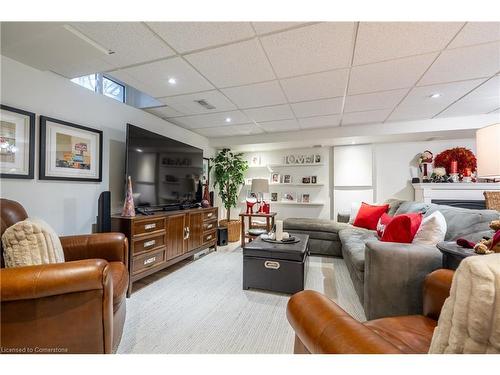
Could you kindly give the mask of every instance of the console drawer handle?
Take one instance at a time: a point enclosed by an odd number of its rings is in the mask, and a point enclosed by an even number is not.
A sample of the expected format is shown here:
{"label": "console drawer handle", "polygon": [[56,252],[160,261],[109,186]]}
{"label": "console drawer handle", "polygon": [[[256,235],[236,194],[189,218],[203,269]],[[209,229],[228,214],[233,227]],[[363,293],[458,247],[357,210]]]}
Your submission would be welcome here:
{"label": "console drawer handle", "polygon": [[149,258],[145,260],[144,261],[144,265],[147,265],[155,262],[156,258],[155,256],[150,258]]}
{"label": "console drawer handle", "polygon": [[213,224],[209,224],[208,226],[207,224],[207,229],[211,229],[213,226]]}
{"label": "console drawer handle", "polygon": [[213,216],[213,213],[209,213],[208,212],[207,217],[209,217],[209,218]]}
{"label": "console drawer handle", "polygon": [[210,240],[212,237],[212,235],[210,235],[206,237],[206,240]]}
{"label": "console drawer handle", "polygon": [[264,266],[269,269],[274,269],[276,270],[280,268],[280,263],[275,261],[265,261]]}
{"label": "console drawer handle", "polygon": [[154,246],[156,242],[155,240],[152,240],[144,242],[144,246],[145,248],[148,247]]}
{"label": "console drawer handle", "polygon": [[157,228],[156,227],[156,223],[150,223],[152,224],[147,224],[144,226],[145,230],[149,230]]}

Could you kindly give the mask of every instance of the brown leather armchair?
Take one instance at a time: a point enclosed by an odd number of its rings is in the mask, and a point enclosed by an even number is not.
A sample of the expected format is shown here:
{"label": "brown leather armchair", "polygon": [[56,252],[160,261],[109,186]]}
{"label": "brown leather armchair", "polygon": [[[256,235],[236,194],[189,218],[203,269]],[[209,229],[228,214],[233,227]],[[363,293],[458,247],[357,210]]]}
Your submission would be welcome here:
{"label": "brown leather armchair", "polygon": [[[3,353],[111,353],[115,351],[121,339],[126,312],[126,294],[129,276],[127,271],[128,253],[128,245],[126,237],[120,233],[104,233],[96,234],[60,237],[65,257],[65,263],[9,268],[4,268],[3,257],[3,248],[1,249],[0,294],[1,315],[0,346]],[[1,234],[10,226],[28,217],[27,213],[18,202],[0,198],[1,226]]]}
{"label": "brown leather armchair", "polygon": [[314,354],[410,354],[428,353],[434,329],[437,325],[437,321],[445,299],[449,296],[453,274],[451,270],[441,269],[428,274],[424,282],[423,301],[423,315],[413,315],[382,318],[361,323],[354,319],[335,303],[320,293],[308,290],[297,293],[290,298],[287,308],[287,317],[295,332],[295,340],[294,353],[299,354],[313,353]]}

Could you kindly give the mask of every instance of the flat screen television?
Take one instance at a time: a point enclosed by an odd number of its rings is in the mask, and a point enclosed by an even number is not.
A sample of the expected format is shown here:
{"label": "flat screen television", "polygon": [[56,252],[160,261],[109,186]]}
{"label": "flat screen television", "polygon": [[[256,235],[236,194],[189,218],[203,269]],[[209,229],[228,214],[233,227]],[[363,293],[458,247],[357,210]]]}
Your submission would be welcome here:
{"label": "flat screen television", "polygon": [[126,176],[131,176],[135,207],[142,208],[160,208],[164,209],[189,206],[201,201],[202,191],[201,179],[203,167],[203,150],[127,123],[126,158]]}

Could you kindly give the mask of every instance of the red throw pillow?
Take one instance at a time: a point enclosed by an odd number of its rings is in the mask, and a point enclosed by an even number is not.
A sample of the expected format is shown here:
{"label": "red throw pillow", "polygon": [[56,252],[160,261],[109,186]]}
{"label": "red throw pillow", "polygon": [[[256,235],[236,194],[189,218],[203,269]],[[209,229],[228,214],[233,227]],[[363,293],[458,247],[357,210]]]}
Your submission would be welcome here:
{"label": "red throw pillow", "polygon": [[386,213],[384,213],[380,218],[377,224],[377,234],[379,239],[382,238],[384,231],[388,224],[392,221],[393,217],[389,215]]}
{"label": "red throw pillow", "polygon": [[372,230],[376,230],[377,224],[380,218],[383,214],[387,212],[389,205],[387,204],[378,206],[376,205],[371,205],[363,202],[354,221],[353,225],[355,226]]}
{"label": "red throw pillow", "polygon": [[385,229],[382,236],[381,241],[386,242],[407,243],[411,243],[421,224],[422,220],[422,213],[410,213],[408,214],[403,214],[393,217]]}

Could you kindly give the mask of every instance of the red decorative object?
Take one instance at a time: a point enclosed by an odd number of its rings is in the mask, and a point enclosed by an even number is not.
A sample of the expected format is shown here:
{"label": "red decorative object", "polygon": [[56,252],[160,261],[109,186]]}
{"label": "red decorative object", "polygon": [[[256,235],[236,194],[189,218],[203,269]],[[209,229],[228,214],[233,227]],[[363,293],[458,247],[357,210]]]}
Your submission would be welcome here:
{"label": "red decorative object", "polygon": [[353,224],[354,226],[368,229],[372,230],[376,230],[377,224],[379,220],[383,213],[387,212],[389,208],[389,204],[383,205],[372,205],[362,202],[361,206],[355,219]]}
{"label": "red decorative object", "polygon": [[[477,162],[476,158],[474,154],[471,150],[461,147],[457,147],[452,149],[446,150],[437,155],[434,160],[434,167],[444,167],[448,174],[455,173],[464,174],[466,168],[470,168],[472,172],[476,171],[477,166]],[[453,160],[457,162],[457,172],[452,172],[452,168],[451,164]]]}
{"label": "red decorative object", "polygon": [[456,160],[452,160],[450,164],[450,174],[457,173],[458,173],[458,162]]}
{"label": "red decorative object", "polygon": [[410,213],[408,214],[403,214],[395,216],[392,219],[386,226],[381,239],[382,242],[411,243],[421,224],[422,220],[422,213]]}
{"label": "red decorative object", "polygon": [[268,202],[263,201],[261,205],[262,211],[264,213],[269,214],[270,212],[270,203]]}

